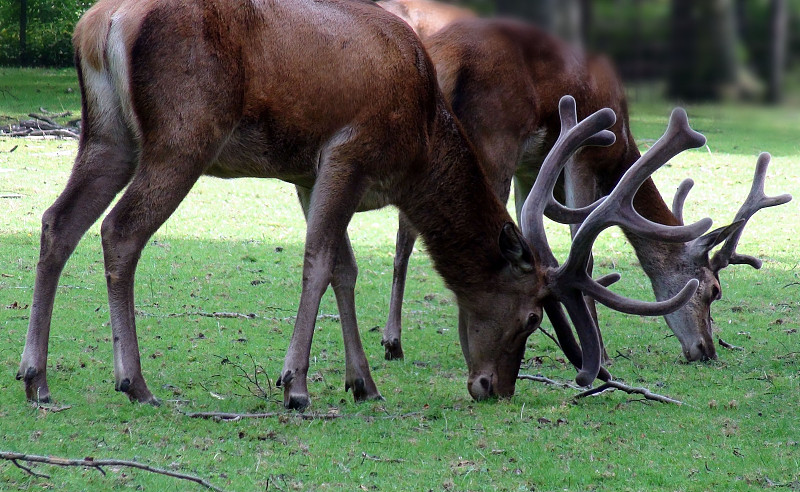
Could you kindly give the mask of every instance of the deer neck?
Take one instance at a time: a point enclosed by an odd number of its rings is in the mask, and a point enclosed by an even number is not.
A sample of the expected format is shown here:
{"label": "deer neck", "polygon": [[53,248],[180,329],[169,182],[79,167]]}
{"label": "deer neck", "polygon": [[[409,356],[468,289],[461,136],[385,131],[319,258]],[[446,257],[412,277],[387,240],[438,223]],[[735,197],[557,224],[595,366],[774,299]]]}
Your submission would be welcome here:
{"label": "deer neck", "polygon": [[401,195],[397,205],[424,239],[429,256],[450,289],[457,293],[471,290],[472,286],[489,282],[507,264],[501,255],[498,242],[503,224],[513,221],[490,187],[478,157],[458,124],[447,110],[440,108],[435,122],[426,162],[427,169],[421,176],[406,180],[410,185]]}

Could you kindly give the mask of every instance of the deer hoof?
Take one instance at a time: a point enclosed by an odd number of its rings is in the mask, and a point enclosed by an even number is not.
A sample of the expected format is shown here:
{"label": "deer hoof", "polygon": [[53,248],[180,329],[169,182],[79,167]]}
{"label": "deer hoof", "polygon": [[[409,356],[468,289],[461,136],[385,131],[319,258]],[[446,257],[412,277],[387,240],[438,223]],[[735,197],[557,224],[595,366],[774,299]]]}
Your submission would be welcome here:
{"label": "deer hoof", "polygon": [[385,360],[400,360],[404,359],[404,355],[401,344],[400,340],[397,338],[389,340],[382,340],[381,343],[384,347],[385,351]]}
{"label": "deer hoof", "polygon": [[357,402],[373,400],[384,400],[384,399],[377,389],[375,385],[371,380],[367,383],[364,378],[357,378],[351,383],[345,383],[345,392],[352,388],[354,399]]}
{"label": "deer hoof", "polygon": [[289,395],[284,401],[284,406],[286,409],[299,411],[301,412],[308,408],[310,404],[310,398],[306,395]]}
{"label": "deer hoof", "polygon": [[130,379],[126,378],[124,378],[115,389],[120,392],[127,393],[130,391],[131,383]]}
{"label": "deer hoof", "polygon": [[23,372],[21,368],[16,375],[16,379],[24,381],[25,387],[26,397],[28,401],[36,403],[51,403],[51,399],[44,373],[39,371],[33,367],[29,367]]}
{"label": "deer hoof", "polygon": [[160,406],[160,402],[150,391],[142,379],[138,384],[134,384],[129,378],[125,378],[114,388],[118,391],[126,394],[132,403],[138,403],[147,404],[155,406]]}

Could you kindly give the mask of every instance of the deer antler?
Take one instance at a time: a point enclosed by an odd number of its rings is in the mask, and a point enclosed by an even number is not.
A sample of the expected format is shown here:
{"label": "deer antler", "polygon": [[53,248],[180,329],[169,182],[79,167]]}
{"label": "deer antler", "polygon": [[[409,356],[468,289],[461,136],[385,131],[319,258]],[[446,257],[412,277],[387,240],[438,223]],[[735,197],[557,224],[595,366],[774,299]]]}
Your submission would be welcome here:
{"label": "deer antler", "polygon": [[673,199],[672,210],[673,215],[676,217],[680,224],[684,225],[683,210],[686,198],[694,185],[694,181],[690,178],[685,178],[679,185]]}
{"label": "deer antler", "polygon": [[[629,231],[648,238],[669,242],[685,242],[696,236],[699,229],[710,227],[710,219],[705,219],[685,229],[677,229],[671,226],[664,226],[645,219],[633,209],[632,200],[642,183],[654,172],[670,159],[682,151],[699,147],[705,144],[705,137],[689,127],[686,112],[681,108],[676,108],[672,113],[667,131],[646,154],[638,159],[634,166],[639,166],[639,170],[628,178],[638,183],[635,187],[628,189],[627,185],[621,188],[628,190],[631,200],[623,199],[624,204],[616,214],[619,218],[619,225],[624,223]],[[563,206],[550,194],[544,212],[550,219],[563,224],[580,224],[601,204],[605,197],[585,207],[574,209]],[[694,182],[688,178],[680,184],[673,201],[673,212],[683,225],[682,213],[684,201]],[[582,143],[565,148],[564,165],[581,146],[598,145],[611,145],[603,142],[596,143],[589,140]],[[576,127],[574,114],[562,116],[562,133]]]}
{"label": "deer antler", "polygon": [[758,270],[762,265],[762,261],[755,257],[736,253],[736,247],[748,220],[760,209],[781,205],[790,201],[792,196],[787,194],[771,197],[766,196],[764,192],[764,185],[766,177],[766,172],[772,156],[764,151],[758,158],[754,177],[750,192],[735,217],[733,222],[744,221],[740,228],[728,238],[720,249],[711,259],[711,266],[713,271],[717,272],[731,264],[747,264]]}
{"label": "deer antler", "polygon": [[653,172],[682,150],[699,146],[706,142],[703,136],[689,129],[685,111],[674,110],[667,131],[655,145],[627,171],[610,195],[603,201],[595,204],[576,234],[566,261],[560,268],[548,245],[542,219],[545,209],[554,202],[552,194],[558,176],[570,155],[583,145],[610,145],[614,141],[613,134],[605,129],[615,122],[615,114],[609,109],[600,110],[576,124],[575,100],[566,95],[560,102],[562,131],[556,143],[543,164],[538,178],[522,209],[521,226],[524,235],[535,249],[546,272],[549,293],[564,305],[576,328],[583,351],[582,366],[576,378],[577,384],[588,385],[596,378],[600,369],[600,347],[598,330],[583,298],[584,293],[613,309],[632,314],[661,315],[677,310],[696,292],[698,281],[693,278],[674,298],[660,302],[647,302],[630,299],[614,293],[589,276],[587,269],[592,244],[602,230],[613,225],[623,225],[633,233],[649,238],[682,242],[697,238],[710,227],[711,219],[705,219],[689,226],[666,226],[646,220],[633,209],[633,197],[640,186]]}

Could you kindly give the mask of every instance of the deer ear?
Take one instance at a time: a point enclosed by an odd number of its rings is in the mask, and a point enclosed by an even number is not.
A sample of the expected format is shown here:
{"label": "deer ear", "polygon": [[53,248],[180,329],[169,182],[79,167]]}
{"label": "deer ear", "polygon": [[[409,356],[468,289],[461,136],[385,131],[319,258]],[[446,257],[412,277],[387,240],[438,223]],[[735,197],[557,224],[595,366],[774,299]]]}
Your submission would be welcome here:
{"label": "deer ear", "polygon": [[746,220],[738,220],[724,227],[719,228],[707,233],[693,241],[692,249],[696,255],[705,254],[709,252],[715,247],[728,239],[732,235],[741,229],[745,224]]}
{"label": "deer ear", "polygon": [[506,222],[502,228],[499,239],[499,246],[502,255],[510,264],[514,270],[524,273],[528,273],[534,270],[534,264],[533,255],[528,245],[515,225],[510,222]]}

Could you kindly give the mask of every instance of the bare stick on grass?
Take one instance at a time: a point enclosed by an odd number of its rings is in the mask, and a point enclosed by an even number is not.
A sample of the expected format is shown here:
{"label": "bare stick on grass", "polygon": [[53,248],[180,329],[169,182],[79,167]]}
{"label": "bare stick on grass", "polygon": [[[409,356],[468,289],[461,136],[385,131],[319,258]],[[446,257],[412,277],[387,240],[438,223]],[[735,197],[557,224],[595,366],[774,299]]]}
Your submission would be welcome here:
{"label": "bare stick on grass", "polygon": [[309,421],[316,420],[333,420],[340,419],[361,418],[367,420],[387,420],[402,419],[417,416],[422,412],[413,412],[397,415],[384,415],[376,416],[370,415],[329,413],[325,414],[315,413],[279,412],[251,413],[215,412],[183,412],[181,409],[177,410],[185,416],[190,418],[211,419],[220,422],[233,422],[245,419],[262,419],[277,418],[282,421],[287,421],[292,418]]}
{"label": "bare stick on grass", "polygon": [[615,380],[605,382],[596,388],[590,389],[576,395],[573,399],[579,399],[601,393],[608,390],[620,390],[629,394],[640,394],[646,399],[666,403],[670,403],[678,405],[683,405],[682,401],[658,394],[652,392],[648,389],[643,387],[632,387]]}
{"label": "bare stick on grass", "polygon": [[42,463],[52,465],[68,467],[71,466],[76,467],[95,468],[105,476],[105,472],[101,467],[112,466],[116,466],[129,467],[184,480],[191,481],[212,490],[222,492],[222,490],[205,480],[201,478],[191,475],[179,473],[128,460],[108,459],[96,460],[92,458],[73,459],[50,456],[29,455],[21,453],[5,451],[0,451],[0,459],[11,461],[14,465],[24,470],[34,476],[45,478],[50,478],[46,475],[38,473],[20,464],[19,461],[34,463]]}
{"label": "bare stick on grass", "polygon": [[[629,394],[641,394],[645,399],[665,403],[670,403],[683,406],[683,402],[666,396],[651,392],[649,389],[641,387],[633,387],[615,380],[605,382],[598,387],[583,391],[573,397],[575,400],[598,394],[608,390],[619,390]],[[539,375],[535,376],[522,374],[517,379],[534,381],[569,389],[584,390],[582,388],[570,383],[558,381]]]}

